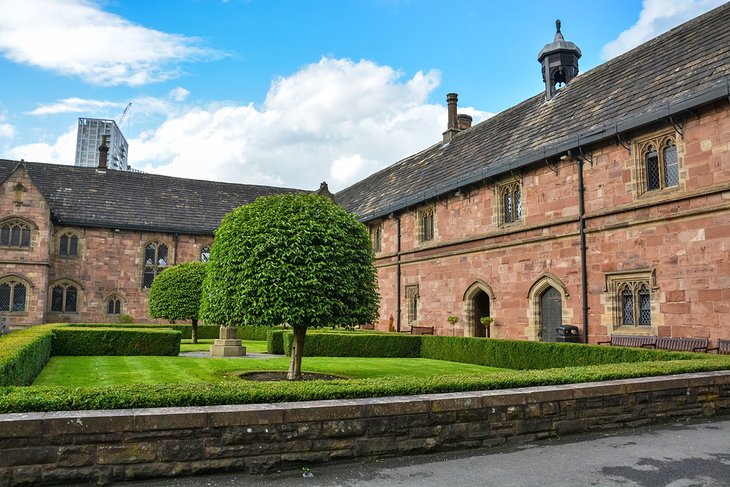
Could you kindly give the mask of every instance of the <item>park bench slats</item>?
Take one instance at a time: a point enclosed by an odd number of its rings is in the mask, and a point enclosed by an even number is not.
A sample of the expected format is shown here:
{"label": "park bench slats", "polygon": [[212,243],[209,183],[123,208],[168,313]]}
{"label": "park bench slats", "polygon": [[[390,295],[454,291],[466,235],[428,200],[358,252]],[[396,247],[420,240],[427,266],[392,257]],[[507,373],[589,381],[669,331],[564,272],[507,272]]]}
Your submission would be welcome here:
{"label": "park bench slats", "polygon": [[720,354],[730,355],[730,339],[718,339],[718,346],[714,348],[707,349],[708,352],[715,351]]}
{"label": "park bench slats", "polygon": [[672,351],[701,352],[706,352],[708,348],[709,344],[708,338],[690,338],[668,337],[657,337],[656,341],[654,345],[645,346],[645,347]]}
{"label": "park bench slats", "polygon": [[410,330],[410,334],[413,335],[433,335],[434,333],[434,327],[432,326],[412,326]]}
{"label": "park bench slats", "polygon": [[612,346],[637,347],[653,346],[657,340],[657,336],[635,335],[611,335],[609,340],[607,341],[598,342],[598,344],[608,344]]}

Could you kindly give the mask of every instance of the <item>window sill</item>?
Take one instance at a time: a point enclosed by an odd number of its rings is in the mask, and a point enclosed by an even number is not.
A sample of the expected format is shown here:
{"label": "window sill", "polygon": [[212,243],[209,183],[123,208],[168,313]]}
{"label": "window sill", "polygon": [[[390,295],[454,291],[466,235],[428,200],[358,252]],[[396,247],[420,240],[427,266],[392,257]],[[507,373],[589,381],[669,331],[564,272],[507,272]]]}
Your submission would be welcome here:
{"label": "window sill", "polygon": [[643,325],[641,326],[622,326],[614,328],[611,334],[628,335],[643,336],[656,335],[656,330],[651,326]]}

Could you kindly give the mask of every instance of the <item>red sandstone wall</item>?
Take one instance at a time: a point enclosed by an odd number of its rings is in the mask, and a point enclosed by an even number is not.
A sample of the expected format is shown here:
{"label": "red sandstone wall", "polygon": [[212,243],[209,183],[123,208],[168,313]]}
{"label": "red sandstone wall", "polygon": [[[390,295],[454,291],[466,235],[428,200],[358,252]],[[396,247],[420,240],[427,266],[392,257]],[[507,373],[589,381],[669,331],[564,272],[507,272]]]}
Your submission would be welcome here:
{"label": "red sandstone wall", "polygon": [[[106,315],[106,300],[113,292],[123,299],[122,313],[131,315],[136,322],[149,322],[162,321],[150,319],[147,312],[147,301],[149,290],[142,290],[142,279],[144,250],[148,242],[154,241],[167,244],[169,251],[169,265],[186,261],[198,260],[202,247],[211,244],[213,238],[208,236],[178,235],[177,249],[172,234],[91,228],[75,228],[82,235],[79,258],[69,258],[59,257],[55,247],[51,260],[50,282],[65,278],[74,280],[83,286],[83,296],[79,304],[79,312],[67,314],[49,313],[48,321],[107,322],[118,317]],[[75,227],[55,228],[56,234],[66,229]]]}
{"label": "red sandstone wall", "polygon": [[[612,311],[606,291],[606,273],[650,268],[655,270],[657,288],[652,298],[652,332],[662,335],[730,338],[730,110],[726,101],[699,111],[699,118],[689,117],[684,123],[684,138],[677,137],[680,178],[680,187],[651,193],[639,194],[636,159],[623,145],[611,143],[595,148],[585,167],[589,309],[589,333],[592,343],[614,332]],[[492,336],[536,339],[539,319],[528,297],[532,284],[548,273],[564,284],[563,323],[580,325],[582,313],[579,246],[577,165],[570,161],[560,161],[557,174],[544,165],[537,165],[522,175],[523,223],[498,226],[495,183],[470,189],[467,197],[453,195],[435,204],[435,241],[419,244],[416,239],[416,210],[401,214],[402,253],[401,312],[403,329],[408,329],[404,286],[418,283],[420,296],[418,324],[436,326],[438,334],[451,334],[447,315],[461,316],[455,332],[461,335],[466,327],[464,293],[477,279],[489,284],[494,292],[491,313],[496,321]],[[396,316],[396,219],[383,221],[383,251],[378,256],[381,301],[380,328],[386,329],[389,316]],[[631,135],[639,139],[654,130],[667,130],[665,125]]]}
{"label": "red sandstone wall", "polygon": [[[23,219],[31,223],[31,245],[29,249],[0,248],[0,278],[10,275],[18,276],[28,283],[26,303],[26,311],[22,313],[9,313],[11,327],[23,324],[38,324],[44,322],[44,308],[48,278],[50,212],[47,202],[32,182],[25,169],[21,167],[10,175],[0,186],[0,221],[15,217]],[[18,199],[15,188],[19,182],[25,189]]]}

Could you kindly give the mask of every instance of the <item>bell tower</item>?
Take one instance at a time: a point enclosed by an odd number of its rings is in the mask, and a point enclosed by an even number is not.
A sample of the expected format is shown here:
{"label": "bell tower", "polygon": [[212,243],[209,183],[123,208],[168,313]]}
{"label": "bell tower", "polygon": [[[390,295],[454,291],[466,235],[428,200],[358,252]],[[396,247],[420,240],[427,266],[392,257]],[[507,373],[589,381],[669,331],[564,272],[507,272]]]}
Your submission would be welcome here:
{"label": "bell tower", "polygon": [[556,95],[558,84],[567,84],[578,75],[578,60],[582,55],[580,49],[572,42],[565,40],[561,32],[561,24],[560,20],[556,20],[556,33],[552,43],[545,45],[538,55],[538,61],[542,66],[542,74],[546,87],[546,99],[549,100]]}

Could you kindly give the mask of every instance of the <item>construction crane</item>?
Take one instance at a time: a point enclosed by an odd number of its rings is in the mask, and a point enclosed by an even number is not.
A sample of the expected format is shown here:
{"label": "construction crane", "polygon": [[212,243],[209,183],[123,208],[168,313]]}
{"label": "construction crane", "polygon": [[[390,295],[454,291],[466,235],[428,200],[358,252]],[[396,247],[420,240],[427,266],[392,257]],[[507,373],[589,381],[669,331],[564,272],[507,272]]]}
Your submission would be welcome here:
{"label": "construction crane", "polygon": [[117,123],[117,125],[121,128],[122,123],[130,108],[132,104],[130,101],[127,106],[125,108]]}

